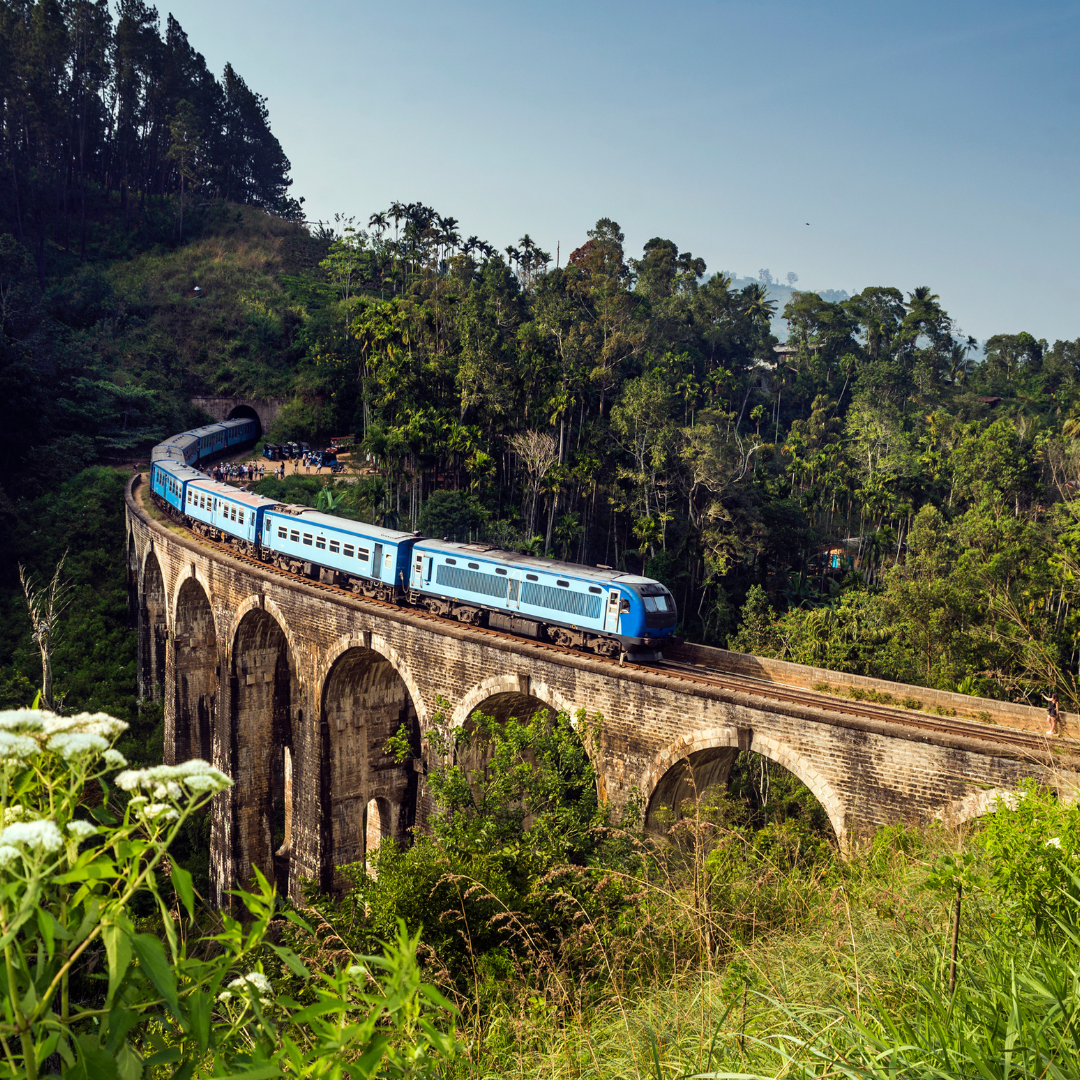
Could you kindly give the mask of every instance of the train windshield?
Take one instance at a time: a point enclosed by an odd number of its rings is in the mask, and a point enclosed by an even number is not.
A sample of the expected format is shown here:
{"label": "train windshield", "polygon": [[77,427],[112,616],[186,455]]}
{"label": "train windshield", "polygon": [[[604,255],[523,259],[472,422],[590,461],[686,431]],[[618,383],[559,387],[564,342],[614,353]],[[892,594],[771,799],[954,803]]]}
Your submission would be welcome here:
{"label": "train windshield", "polygon": [[675,606],[674,599],[663,584],[647,584],[640,586],[638,591],[642,597],[643,603],[647,612],[675,612]]}

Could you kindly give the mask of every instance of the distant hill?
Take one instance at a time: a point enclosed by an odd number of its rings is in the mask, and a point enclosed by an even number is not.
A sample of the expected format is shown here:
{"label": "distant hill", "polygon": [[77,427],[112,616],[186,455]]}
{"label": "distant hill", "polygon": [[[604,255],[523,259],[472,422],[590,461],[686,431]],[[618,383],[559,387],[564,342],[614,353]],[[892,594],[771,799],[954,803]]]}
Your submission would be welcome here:
{"label": "distant hill", "polygon": [[[850,298],[851,294],[843,290],[828,289],[824,290],[814,289],[797,282],[794,287],[774,281],[766,287],[770,299],[776,302],[776,314],[771,324],[773,333],[783,342],[787,338],[787,325],[782,318],[783,310],[795,291],[812,291],[828,302],[836,303]],[[742,277],[733,271],[723,271],[732,276],[732,289],[741,289],[752,284],[760,284],[759,277]]]}

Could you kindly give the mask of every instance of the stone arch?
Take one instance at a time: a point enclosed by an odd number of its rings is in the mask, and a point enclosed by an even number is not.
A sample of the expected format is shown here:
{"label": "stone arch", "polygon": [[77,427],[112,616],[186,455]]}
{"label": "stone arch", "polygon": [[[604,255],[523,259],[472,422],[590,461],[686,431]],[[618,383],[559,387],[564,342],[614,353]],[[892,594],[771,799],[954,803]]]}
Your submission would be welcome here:
{"label": "stone arch", "polygon": [[168,609],[166,589],[161,566],[152,547],[146,551],[140,576],[138,631],[140,661],[139,668],[139,700],[157,700],[164,690],[166,671],[166,653],[168,633]]}
{"label": "stone arch", "polygon": [[139,554],[133,528],[129,516],[126,553],[127,563],[126,567],[127,583],[128,615],[128,628],[138,631],[139,623],[139,593],[140,565]]}
{"label": "stone arch", "polygon": [[194,573],[181,578],[174,598],[173,657],[173,691],[175,695],[171,731],[166,746],[166,761],[179,762],[193,758],[212,760],[218,684],[219,664],[216,628],[208,591]]}
{"label": "stone arch", "polygon": [[236,608],[225,640],[230,651],[224,660],[231,665],[235,663],[233,650],[240,625],[250,612],[258,610],[264,611],[274,620],[285,637],[289,653],[292,658],[297,689],[299,690],[302,682],[297,660],[303,653],[300,644],[296,639],[282,610],[274,600],[263,593],[253,593],[244,599]]}
{"label": "stone arch", "polygon": [[[288,892],[291,849],[285,838],[292,833],[296,786],[287,765],[295,761],[294,711],[301,700],[295,653],[282,622],[264,606],[256,604],[240,614],[231,641],[229,673],[229,723],[224,733],[218,725],[215,759],[226,762],[234,784],[232,791],[232,862],[236,884],[245,885],[252,880],[256,868],[277,885],[281,894]],[[296,728],[302,718],[297,709]]]}
{"label": "stone arch", "polygon": [[257,438],[262,436],[262,420],[258,413],[252,406],[245,404],[238,404],[231,409],[227,415],[226,420],[242,419],[255,419],[259,424]]}
{"label": "stone arch", "polygon": [[708,729],[672,744],[660,752],[642,776],[641,789],[648,799],[646,815],[647,821],[657,807],[667,805],[673,808],[679,803],[666,800],[684,798],[715,783],[726,783],[738,751],[743,749],[758,753],[788,770],[810,790],[825,811],[843,852],[847,850],[846,811],[840,795],[816,766],[808,759],[780,741],[757,732],[744,732],[741,739],[739,729],[725,727]]}
{"label": "stone arch", "polygon": [[[380,809],[380,834],[404,844],[416,815],[418,775],[413,763],[420,746],[420,725],[416,705],[407,682],[392,660],[372,645],[359,643],[338,652],[322,682],[320,727],[324,773],[322,818],[325,823],[321,876],[323,888],[340,892],[348,886],[348,880],[337,868],[365,860],[368,807],[374,799]],[[403,728],[414,753],[403,763],[384,751],[386,741]]]}
{"label": "stone arch", "polygon": [[558,690],[527,675],[501,675],[486,679],[471,690],[462,700],[454,710],[451,717],[451,727],[462,726],[478,707],[484,706],[484,711],[502,721],[514,715],[520,719],[528,719],[542,707],[554,712],[566,711],[573,715],[574,705]]}
{"label": "stone arch", "polygon": [[351,649],[364,648],[379,654],[389,662],[406,687],[422,730],[427,726],[428,716],[419,682],[416,678],[406,658],[385,636],[373,631],[364,631],[357,634],[343,635],[323,654],[325,658],[318,674],[318,685],[324,688],[334,666],[341,657]]}

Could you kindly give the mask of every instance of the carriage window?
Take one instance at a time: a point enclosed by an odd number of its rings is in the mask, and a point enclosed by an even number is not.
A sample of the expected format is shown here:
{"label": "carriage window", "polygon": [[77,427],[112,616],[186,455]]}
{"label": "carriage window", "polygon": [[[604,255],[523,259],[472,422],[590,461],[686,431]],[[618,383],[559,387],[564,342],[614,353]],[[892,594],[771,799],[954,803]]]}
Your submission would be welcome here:
{"label": "carriage window", "polygon": [[503,576],[507,575],[507,570],[502,568],[496,568],[495,573],[499,575],[503,575]]}
{"label": "carriage window", "polygon": [[563,587],[569,587],[569,582],[565,580],[557,580],[556,585]]}
{"label": "carriage window", "polygon": [[346,558],[352,558],[354,555],[354,547],[351,545],[344,545],[343,553]]}
{"label": "carriage window", "polygon": [[479,564],[477,563],[471,562],[467,564],[470,569],[479,569]]}
{"label": "carriage window", "polygon": [[316,538],[315,548],[322,550],[326,550],[326,539],[323,535]]}
{"label": "carriage window", "polygon": [[655,598],[656,604],[656,609],[659,611],[665,611],[669,610],[668,599],[666,596],[658,596]]}
{"label": "carriage window", "polygon": [[300,533],[296,530],[292,530],[290,533],[290,541],[297,544],[300,540]]}
{"label": "carriage window", "polygon": [[644,596],[643,601],[646,611],[652,612],[657,610],[657,598],[649,596]]}
{"label": "carriage window", "polygon": [[245,516],[242,508],[239,512],[239,524],[243,524],[245,520]]}
{"label": "carriage window", "polygon": [[340,542],[337,540],[331,540],[329,543],[329,551],[336,554],[340,552]]}
{"label": "carriage window", "polygon": [[369,557],[369,550],[365,548],[361,547],[357,551],[357,559],[360,561],[367,561]]}
{"label": "carriage window", "polygon": [[305,533],[303,535],[303,544],[306,546],[311,546],[313,541],[313,535]]}
{"label": "carriage window", "polygon": [[533,574],[526,574],[526,580],[535,582],[538,581],[538,576]]}
{"label": "carriage window", "polygon": [[283,539],[287,539],[287,529],[280,527],[278,527],[277,534],[279,538]]}
{"label": "carriage window", "polygon": [[235,507],[231,507],[231,520],[237,520],[237,512]]}
{"label": "carriage window", "polygon": [[599,595],[602,594],[602,589],[594,586],[589,586],[589,592]]}

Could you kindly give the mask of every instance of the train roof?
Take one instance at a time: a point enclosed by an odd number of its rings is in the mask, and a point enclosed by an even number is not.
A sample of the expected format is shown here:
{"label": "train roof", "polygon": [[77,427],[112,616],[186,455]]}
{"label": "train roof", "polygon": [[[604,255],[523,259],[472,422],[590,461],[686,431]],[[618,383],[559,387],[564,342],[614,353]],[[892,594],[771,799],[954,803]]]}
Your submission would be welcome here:
{"label": "train roof", "polygon": [[183,434],[192,436],[201,437],[205,436],[224,427],[224,422],[218,422],[193,429]]}
{"label": "train roof", "polygon": [[153,463],[157,468],[168,473],[181,481],[192,481],[200,479],[204,476],[199,470],[180,461],[169,458],[164,460],[159,459]]}
{"label": "train roof", "polygon": [[308,507],[291,504],[279,504],[277,508],[278,513],[300,518],[305,521],[324,528],[345,529],[358,532],[362,529],[363,535],[375,540],[397,543],[418,538],[419,534],[392,530],[364,522],[328,514]]}
{"label": "train roof", "polygon": [[262,506],[275,506],[280,505],[277,501],[242,488],[234,487],[223,482],[214,480],[200,474],[200,478],[191,482],[196,489],[215,493],[220,497],[254,508]]}
{"label": "train roof", "polygon": [[630,585],[653,584],[655,580],[638,575],[633,575],[609,568],[587,566],[499,549],[480,543],[468,543],[427,539],[417,546],[423,550],[437,550],[467,556],[478,556],[492,561],[538,569],[544,572]]}

